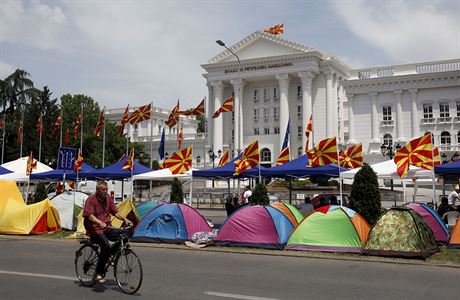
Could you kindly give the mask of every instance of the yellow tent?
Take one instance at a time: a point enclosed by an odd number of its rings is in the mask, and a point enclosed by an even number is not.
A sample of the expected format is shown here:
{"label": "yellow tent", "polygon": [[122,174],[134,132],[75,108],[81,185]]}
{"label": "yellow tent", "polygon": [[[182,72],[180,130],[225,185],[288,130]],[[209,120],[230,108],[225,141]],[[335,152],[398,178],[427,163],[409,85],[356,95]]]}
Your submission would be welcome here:
{"label": "yellow tent", "polygon": [[[119,212],[122,216],[126,217],[133,222],[134,226],[136,226],[140,219],[135,207],[131,199],[126,199],[117,205]],[[78,216],[78,224],[76,232],[67,238],[84,238],[86,235],[86,230],[84,227],[84,220],[82,216],[83,210]],[[112,226],[115,227],[120,228],[123,222],[112,216]]]}
{"label": "yellow tent", "polygon": [[19,190],[15,181],[5,180],[0,180],[0,215],[8,199],[11,199],[24,204],[24,200]]}
{"label": "yellow tent", "polygon": [[59,215],[56,208],[52,204],[50,200],[46,199],[37,203],[29,205],[18,201],[13,198],[9,198],[4,204],[3,210],[0,216],[0,233],[5,234],[38,234],[55,232],[60,229],[60,222]]}

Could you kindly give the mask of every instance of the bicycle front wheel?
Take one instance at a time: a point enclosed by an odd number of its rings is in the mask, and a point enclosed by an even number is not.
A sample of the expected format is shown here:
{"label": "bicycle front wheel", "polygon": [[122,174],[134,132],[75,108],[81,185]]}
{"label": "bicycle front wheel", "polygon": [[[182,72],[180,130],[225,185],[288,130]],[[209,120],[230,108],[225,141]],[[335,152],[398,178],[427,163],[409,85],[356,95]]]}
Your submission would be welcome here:
{"label": "bicycle front wheel", "polygon": [[90,245],[85,245],[76,251],[75,260],[75,268],[76,274],[82,285],[87,286],[93,286],[96,282],[94,278],[96,267],[98,260],[98,251]]}
{"label": "bicycle front wheel", "polygon": [[114,271],[114,275],[116,279],[117,284],[121,290],[125,293],[129,294],[133,294],[138,291],[142,283],[143,277],[143,273],[141,263],[138,257],[132,250],[128,249],[124,249],[118,256],[115,262]]}

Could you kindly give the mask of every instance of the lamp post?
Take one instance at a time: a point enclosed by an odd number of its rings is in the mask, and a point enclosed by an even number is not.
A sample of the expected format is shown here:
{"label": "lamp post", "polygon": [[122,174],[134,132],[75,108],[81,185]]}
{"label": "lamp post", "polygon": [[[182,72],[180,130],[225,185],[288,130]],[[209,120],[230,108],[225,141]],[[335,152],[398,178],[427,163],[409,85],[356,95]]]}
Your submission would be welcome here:
{"label": "lamp post", "polygon": [[[219,157],[220,158],[222,151],[219,149],[217,153],[218,153],[217,157],[212,149],[211,148],[208,152],[210,160],[212,161],[212,166],[214,169],[215,165],[215,158]],[[212,180],[212,185],[213,189],[215,187],[214,180]]]}
{"label": "lamp post", "polygon": [[460,159],[459,156],[459,155],[456,151],[451,158],[451,161],[455,161],[459,159]]}
{"label": "lamp post", "polygon": [[[402,147],[398,144],[394,146],[391,144],[381,144],[380,148],[381,150],[381,152],[384,157],[389,157],[390,159],[394,159],[393,158],[396,153],[396,152]],[[394,188],[393,183],[393,179],[390,179],[391,189],[393,192]]]}
{"label": "lamp post", "polygon": [[444,164],[448,162],[447,156],[445,152],[441,155],[442,164]]}

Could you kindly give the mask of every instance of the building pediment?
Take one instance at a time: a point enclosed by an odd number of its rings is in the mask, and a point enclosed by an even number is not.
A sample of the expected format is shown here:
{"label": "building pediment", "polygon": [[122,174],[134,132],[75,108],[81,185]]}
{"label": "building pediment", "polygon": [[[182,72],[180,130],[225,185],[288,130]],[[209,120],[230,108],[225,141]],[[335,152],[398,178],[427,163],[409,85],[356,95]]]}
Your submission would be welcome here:
{"label": "building pediment", "polygon": [[[266,33],[262,31],[256,31],[240,41],[229,47],[241,60],[245,60],[258,58],[278,56],[312,52],[317,51],[310,47],[293,42],[272,34]],[[212,58],[207,62],[211,64],[237,61],[236,57],[229,51],[225,50]]]}

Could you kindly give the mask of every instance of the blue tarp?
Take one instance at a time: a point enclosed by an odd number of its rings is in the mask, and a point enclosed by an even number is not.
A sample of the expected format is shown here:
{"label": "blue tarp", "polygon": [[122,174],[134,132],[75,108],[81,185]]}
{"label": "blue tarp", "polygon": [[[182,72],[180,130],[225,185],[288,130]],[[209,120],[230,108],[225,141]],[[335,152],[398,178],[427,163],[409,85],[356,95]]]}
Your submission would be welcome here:
{"label": "blue tarp", "polygon": [[459,177],[460,175],[460,160],[457,160],[452,162],[441,165],[435,166],[435,174],[439,176],[450,176],[450,175],[455,177],[455,176]]}
{"label": "blue tarp", "polygon": [[[296,159],[282,165],[271,168],[266,168],[262,174],[263,177],[293,178],[299,178],[316,176],[335,177],[339,177],[339,167],[335,164],[331,164],[320,167],[307,167],[308,163],[308,156],[305,154]],[[341,167],[340,172],[344,172],[349,169]]]}
{"label": "blue tarp", "polygon": [[[81,172],[80,177],[90,179],[109,179],[114,180],[127,178],[131,177],[131,170],[127,169],[122,171],[123,164],[129,159],[125,156],[122,160],[104,168],[91,171],[87,172]],[[134,166],[133,175],[142,174],[153,170],[141,164],[134,160]]]}
{"label": "blue tarp", "polygon": [[[66,175],[66,180],[75,180],[76,178],[76,174],[77,173],[72,170],[67,170],[58,169],[50,171],[36,174],[32,173],[30,177],[32,181],[33,180],[51,180],[49,181],[58,180],[62,180],[65,171]],[[92,172],[97,170],[85,163],[83,163],[82,166],[81,170],[79,172],[79,178],[86,178],[83,175],[86,173]]]}
{"label": "blue tarp", "polygon": [[13,172],[5,168],[1,167],[0,168],[0,175],[6,174],[13,173]]}
{"label": "blue tarp", "polygon": [[[228,163],[220,167],[202,170],[195,170],[191,173],[193,177],[209,178],[220,179],[237,178],[258,177],[259,175],[259,165],[253,168],[246,171],[238,176],[234,176],[235,168],[234,161],[240,158],[241,155],[239,155]],[[268,168],[261,167],[261,174]]]}

